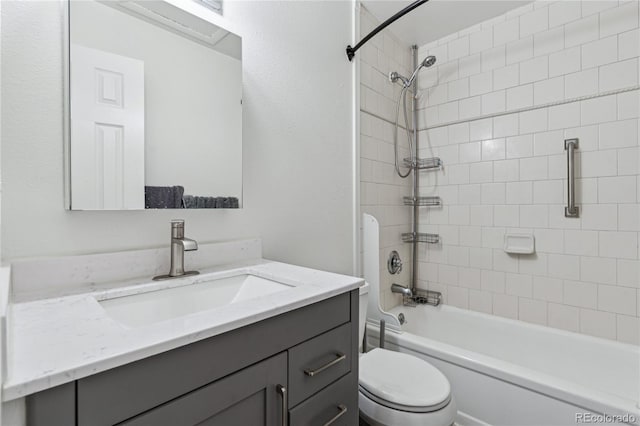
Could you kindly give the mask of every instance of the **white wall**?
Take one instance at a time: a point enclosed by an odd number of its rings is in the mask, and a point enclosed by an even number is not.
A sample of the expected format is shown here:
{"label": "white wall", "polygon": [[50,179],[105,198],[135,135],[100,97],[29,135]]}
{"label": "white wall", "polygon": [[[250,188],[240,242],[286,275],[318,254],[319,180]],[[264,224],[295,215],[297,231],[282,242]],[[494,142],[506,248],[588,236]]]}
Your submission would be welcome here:
{"label": "white wall", "polygon": [[[395,122],[395,109],[401,86],[389,84],[388,75],[390,71],[396,71],[405,76],[409,76],[412,62],[409,45],[399,40],[388,28],[378,34],[357,53],[360,63],[360,206],[362,212],[373,215],[380,223],[380,301],[386,309],[401,303],[400,295],[390,293],[391,283],[410,285],[411,245],[402,242],[401,233],[411,231],[411,217],[412,208],[402,204],[402,195],[412,195],[412,178],[402,179],[396,174],[394,167],[393,135],[394,127],[390,122]],[[364,6],[360,8],[360,37],[364,37],[380,23]],[[399,275],[391,275],[387,270],[387,260],[389,253],[394,250],[398,251],[405,266]],[[403,117],[400,115],[401,128],[398,133],[400,162],[409,154]]]}
{"label": "white wall", "polygon": [[[187,220],[186,235],[203,242],[254,236],[263,237],[264,257],[344,273],[352,273],[353,264],[353,168],[351,63],[345,59],[344,48],[351,41],[352,5],[348,2],[243,2],[226,2],[223,25],[243,37],[244,98],[243,133],[244,208],[237,211],[180,211],[179,215]],[[177,211],[106,212],[70,212],[63,209],[63,194],[61,13],[59,2],[2,2],[2,192],[2,257],[5,262],[22,257],[75,254],[168,245],[169,221]],[[206,10],[193,2],[181,3],[199,12]],[[203,14],[219,20],[213,12]]]}
{"label": "white wall", "polygon": [[[0,366],[7,362],[2,358],[2,354],[6,352],[5,351],[4,343],[6,338],[3,334],[0,328],[0,345],[4,346],[0,348]],[[2,115],[1,112],[2,108],[2,104],[0,101],[0,146],[1,144]],[[0,368],[0,382],[4,382],[4,368]],[[0,81],[2,77],[2,56],[0,53]],[[0,404],[0,423],[2,423],[2,408],[3,410],[2,404]],[[0,18],[0,35],[2,31],[2,22]],[[1,249],[2,245],[0,240],[0,258],[2,253]],[[1,84],[0,87],[0,98],[1,100],[2,91]],[[0,2],[0,16],[2,11],[2,5]],[[2,398],[2,391],[0,388],[0,401]],[[0,187],[0,205],[1,203],[1,194],[2,192]],[[0,151],[0,159],[1,157],[1,149]],[[1,216],[1,208],[0,210],[0,218]],[[8,301],[4,302],[8,304]],[[1,160],[0,165],[1,167]]]}
{"label": "white wall", "polygon": [[[519,113],[514,110],[638,85],[638,2],[557,1],[534,3],[422,47],[420,56],[437,55],[437,66],[421,73],[421,127],[434,127],[421,133],[422,157],[441,156],[446,166],[440,173],[422,172],[421,185],[422,195],[435,194],[443,198],[444,208],[423,210],[422,231],[441,233],[443,244],[426,248],[421,255],[421,284],[443,292],[446,304],[635,344],[639,343],[640,287],[638,248],[640,182],[638,178],[638,90]],[[577,202],[581,210],[579,219],[565,218],[566,189],[566,157],[563,140],[576,137],[581,139],[577,157]],[[504,232],[522,232],[536,235],[536,255],[507,255],[502,249]],[[498,117],[475,120],[469,119],[495,113],[507,113]],[[460,119],[460,124],[441,126]]]}
{"label": "white wall", "polygon": [[145,185],[152,186],[183,185],[187,195],[234,196],[241,198],[242,188],[242,63],[236,59],[153,24],[94,1],[75,1],[71,8],[71,42],[144,61],[145,70]]}

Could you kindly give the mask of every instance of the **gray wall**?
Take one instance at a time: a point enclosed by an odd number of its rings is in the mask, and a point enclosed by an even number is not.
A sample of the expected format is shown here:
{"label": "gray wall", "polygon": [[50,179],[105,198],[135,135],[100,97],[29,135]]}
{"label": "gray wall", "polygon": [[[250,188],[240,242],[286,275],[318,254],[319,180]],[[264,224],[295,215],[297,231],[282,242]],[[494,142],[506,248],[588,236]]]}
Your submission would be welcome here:
{"label": "gray wall", "polygon": [[344,47],[351,40],[352,6],[350,2],[244,2],[226,2],[223,24],[243,37],[244,99],[244,209],[239,211],[202,211],[70,212],[63,209],[62,73],[61,12],[59,2],[2,2],[2,232],[3,262],[26,257],[90,253],[167,245],[170,219],[179,216],[187,220],[186,235],[204,242],[253,236],[263,237],[265,257],[297,264],[345,273],[352,273],[353,249],[352,66],[345,58]]}

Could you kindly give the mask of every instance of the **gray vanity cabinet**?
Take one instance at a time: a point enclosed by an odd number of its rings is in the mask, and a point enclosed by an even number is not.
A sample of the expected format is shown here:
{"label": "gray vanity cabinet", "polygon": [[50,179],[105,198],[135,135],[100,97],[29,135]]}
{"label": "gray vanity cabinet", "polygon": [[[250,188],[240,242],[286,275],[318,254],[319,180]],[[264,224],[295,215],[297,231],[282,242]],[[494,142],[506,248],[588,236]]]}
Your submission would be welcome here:
{"label": "gray vanity cabinet", "polygon": [[27,422],[29,426],[164,426],[218,425],[223,426],[281,426],[287,421],[290,426],[330,424],[334,426],[358,425],[358,343],[358,291],[354,290],[278,316],[59,386],[27,397]]}

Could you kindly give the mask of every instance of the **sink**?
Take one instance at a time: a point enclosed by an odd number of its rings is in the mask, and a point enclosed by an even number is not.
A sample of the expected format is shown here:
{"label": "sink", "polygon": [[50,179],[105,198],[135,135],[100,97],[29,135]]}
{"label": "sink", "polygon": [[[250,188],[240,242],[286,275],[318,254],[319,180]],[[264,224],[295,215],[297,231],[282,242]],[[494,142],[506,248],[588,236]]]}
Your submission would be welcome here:
{"label": "sink", "polygon": [[293,288],[292,286],[249,274],[242,274],[229,277],[196,282],[192,284],[173,288],[153,291],[98,301],[109,316],[115,320],[127,326],[134,327],[141,326],[179,317],[198,312],[217,308],[252,299]]}

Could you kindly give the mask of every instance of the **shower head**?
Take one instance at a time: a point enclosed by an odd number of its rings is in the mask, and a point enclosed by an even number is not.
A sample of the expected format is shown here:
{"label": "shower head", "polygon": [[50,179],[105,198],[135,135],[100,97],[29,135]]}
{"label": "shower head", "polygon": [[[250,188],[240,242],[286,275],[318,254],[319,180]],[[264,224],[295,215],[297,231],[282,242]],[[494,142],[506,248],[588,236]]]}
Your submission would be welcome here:
{"label": "shower head", "polygon": [[421,68],[425,67],[427,68],[432,66],[436,61],[436,57],[432,55],[430,55],[425,58],[419,65],[408,80],[408,82],[407,86],[412,84],[414,80]]}
{"label": "shower head", "polygon": [[432,55],[428,56],[422,61],[421,66],[424,67],[429,67],[433,65],[436,61],[436,57]]}
{"label": "shower head", "polygon": [[436,56],[430,55],[425,58],[414,71],[410,78],[407,78],[394,71],[389,74],[389,80],[393,83],[399,80],[401,81],[404,87],[410,87],[421,68],[425,67],[427,68],[432,66],[436,61]]}

